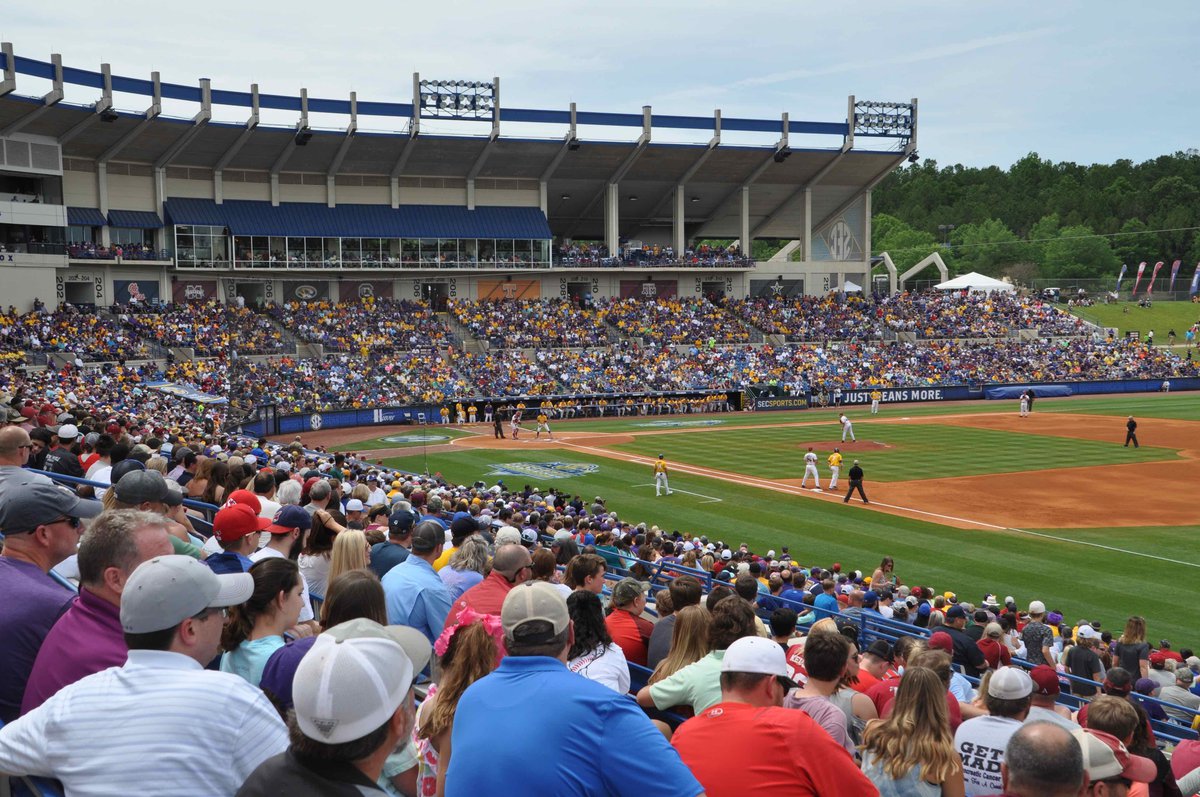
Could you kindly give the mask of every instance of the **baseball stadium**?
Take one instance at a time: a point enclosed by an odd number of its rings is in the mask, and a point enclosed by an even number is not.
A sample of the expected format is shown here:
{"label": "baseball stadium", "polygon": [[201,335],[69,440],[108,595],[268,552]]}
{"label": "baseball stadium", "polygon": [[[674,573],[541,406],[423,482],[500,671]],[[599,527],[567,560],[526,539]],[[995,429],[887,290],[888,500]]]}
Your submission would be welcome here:
{"label": "baseball stadium", "polygon": [[[416,74],[403,101],[271,94],[199,80],[185,83],[17,51],[5,42],[0,57],[0,331],[0,421],[23,436],[14,459],[88,496],[120,488],[80,463],[145,449],[146,460],[193,481],[181,498],[196,555],[227,555],[219,517],[241,491],[266,496],[292,482],[302,506],[338,471],[331,511],[345,528],[385,536],[398,514],[445,520],[446,549],[464,547],[459,520],[484,533],[500,566],[498,529],[514,528],[526,548],[551,551],[569,581],[573,555],[603,554],[613,601],[631,573],[656,593],[689,574],[709,593],[749,573],[761,578],[760,618],[790,603],[819,621],[828,614],[779,597],[784,570],[802,593],[831,574],[861,647],[930,633],[961,604],[972,623],[1011,620],[1015,635],[1038,603],[1061,642],[1083,626],[1119,637],[1130,615],[1144,616],[1149,647],[1179,651],[1199,642],[1200,615],[1188,584],[1197,576],[1195,483],[1200,479],[1200,371],[1193,341],[1147,341],[1098,308],[1076,310],[978,274],[952,278],[936,252],[902,273],[871,245],[872,191],[917,153],[918,100],[847,98],[845,118],[819,120],[659,114],[648,106],[612,110],[509,107],[498,79],[448,80]],[[1151,716],[1160,747],[1197,739],[1190,720]],[[1160,301],[1161,328],[1200,324],[1195,303]],[[1091,681],[1061,668],[1061,705],[1078,708]],[[892,559],[898,582],[882,587],[871,578],[881,559]],[[11,690],[0,682],[0,720],[13,722]],[[78,590],[81,572],[50,571],[63,588]],[[868,612],[883,594],[910,612]],[[26,777],[19,788],[58,794],[50,781]],[[328,596],[307,573],[300,567],[317,610]],[[631,660],[632,693],[651,675]],[[1,476],[0,506],[21,491],[7,484]],[[771,241],[773,254],[757,259],[755,242]]]}

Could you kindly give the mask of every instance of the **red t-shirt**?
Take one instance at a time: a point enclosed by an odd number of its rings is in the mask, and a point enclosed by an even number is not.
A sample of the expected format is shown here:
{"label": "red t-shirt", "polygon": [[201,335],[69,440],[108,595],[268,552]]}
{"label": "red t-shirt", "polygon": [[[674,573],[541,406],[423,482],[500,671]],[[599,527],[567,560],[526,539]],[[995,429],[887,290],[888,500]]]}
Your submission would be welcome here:
{"label": "red t-shirt", "polygon": [[683,723],[676,731],[671,742],[709,797],[742,797],[748,794],[777,792],[800,797],[841,794],[852,795],[878,794],[877,789],[858,768],[851,756],[803,711],[778,707],[758,707],[740,703],[722,702]]}
{"label": "red t-shirt", "polygon": [[851,684],[851,688],[855,691],[866,694],[869,689],[880,682],[880,680],[864,669],[860,669],[856,676],[856,683]]}
{"label": "red t-shirt", "polygon": [[636,617],[629,612],[621,609],[615,609],[606,619],[606,627],[613,640],[623,651],[627,661],[647,667],[648,642],[654,625],[643,617]]}

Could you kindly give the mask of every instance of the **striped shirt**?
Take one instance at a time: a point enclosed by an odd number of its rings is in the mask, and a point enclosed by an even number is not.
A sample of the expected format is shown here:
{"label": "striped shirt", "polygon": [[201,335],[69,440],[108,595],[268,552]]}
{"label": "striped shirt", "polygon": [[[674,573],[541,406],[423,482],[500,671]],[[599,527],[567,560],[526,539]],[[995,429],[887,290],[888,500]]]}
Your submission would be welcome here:
{"label": "striped shirt", "polygon": [[62,689],[34,711],[0,729],[0,772],[58,778],[69,795],[151,794],[160,796],[233,795],[259,763],[287,749],[287,728],[263,694],[236,675],[205,670],[192,658],[174,652],[131,650],[126,665],[101,671]]}

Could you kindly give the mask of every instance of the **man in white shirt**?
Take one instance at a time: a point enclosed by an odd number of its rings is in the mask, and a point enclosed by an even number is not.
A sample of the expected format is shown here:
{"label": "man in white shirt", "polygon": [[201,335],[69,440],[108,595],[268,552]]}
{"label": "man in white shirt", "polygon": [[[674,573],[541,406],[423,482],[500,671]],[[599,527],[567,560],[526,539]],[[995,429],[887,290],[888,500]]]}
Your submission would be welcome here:
{"label": "man in white shirt", "polygon": [[[139,566],[127,582],[121,598],[121,624],[130,650],[127,664],[93,674],[63,689],[36,709],[0,729],[0,773],[58,778],[71,795],[145,794],[166,795],[233,794],[260,762],[287,749],[287,729],[263,693],[235,675],[203,669],[217,654],[227,607],[247,601],[254,591],[253,577],[245,573],[218,575],[190,556],[173,555],[153,558]],[[204,754],[197,755],[197,740],[204,740]]]}
{"label": "man in white shirt", "polygon": [[[264,528],[263,533],[269,535],[269,543],[250,555],[251,562],[257,562],[267,558],[290,558],[294,560],[293,551],[298,555],[299,545],[307,531],[311,526],[312,520],[308,513],[298,506],[288,505],[280,509],[276,514],[271,525]],[[302,606],[298,621],[299,625],[314,633],[319,631],[309,594],[308,582],[301,571],[302,593]]]}
{"label": "man in white shirt", "polygon": [[273,500],[277,489],[274,473],[268,470],[257,473],[253,481],[253,491],[259,501],[260,507],[259,516],[265,518],[274,518],[281,508],[279,503]]}
{"label": "man in white shirt", "polygon": [[996,794],[1003,792],[1002,771],[1005,750],[1011,737],[1021,728],[1030,708],[1033,683],[1028,673],[1016,667],[1000,667],[991,677],[985,699],[985,705],[989,714],[964,721],[955,733],[954,744],[962,759],[966,797]]}
{"label": "man in white shirt", "polygon": [[379,476],[372,474],[367,477],[366,483],[370,491],[367,503],[368,507],[380,504],[387,504],[387,494],[379,485]]}

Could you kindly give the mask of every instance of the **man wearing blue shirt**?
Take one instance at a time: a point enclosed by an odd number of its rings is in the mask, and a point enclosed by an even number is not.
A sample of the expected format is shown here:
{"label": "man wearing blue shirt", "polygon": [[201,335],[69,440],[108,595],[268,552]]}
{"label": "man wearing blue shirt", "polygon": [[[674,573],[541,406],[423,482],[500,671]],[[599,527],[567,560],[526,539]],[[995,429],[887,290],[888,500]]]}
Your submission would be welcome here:
{"label": "man wearing blue shirt", "polygon": [[831,578],[827,578],[821,582],[822,593],[816,596],[813,603],[814,609],[822,609],[826,612],[817,612],[819,619],[830,615],[826,613],[838,614],[840,611],[840,605],[835,594],[836,586],[835,582]]}
{"label": "man wearing blue shirt", "polygon": [[410,626],[419,630],[433,643],[441,633],[453,602],[449,590],[433,568],[433,562],[441,555],[445,540],[444,529],[435,521],[423,521],[413,529],[411,551],[407,559],[390,570],[381,581],[385,592],[388,620],[390,624]]}
{"label": "man wearing blue shirt", "polygon": [[[446,796],[455,797],[497,792],[497,761],[514,764],[513,776],[518,781],[506,785],[527,794],[562,795],[655,795],[659,797],[693,797],[703,794],[703,788],[634,701],[594,681],[581,678],[565,667],[567,653],[575,638],[564,597],[551,585],[544,582],[529,582],[514,587],[505,598],[500,615],[508,654],[495,671],[471,685],[459,700],[452,735],[453,756],[446,776]],[[595,754],[595,746],[579,741],[609,739],[625,750],[637,751],[615,763]]]}

